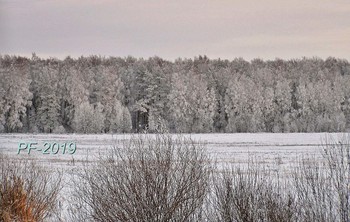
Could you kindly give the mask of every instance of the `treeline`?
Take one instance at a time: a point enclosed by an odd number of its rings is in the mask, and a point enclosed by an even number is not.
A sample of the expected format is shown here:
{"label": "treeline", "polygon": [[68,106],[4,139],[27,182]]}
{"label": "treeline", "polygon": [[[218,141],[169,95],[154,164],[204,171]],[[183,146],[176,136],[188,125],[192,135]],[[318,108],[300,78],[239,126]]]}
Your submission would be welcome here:
{"label": "treeline", "polygon": [[32,58],[4,55],[0,56],[0,132],[31,132],[62,133],[66,132],[89,133],[115,132],[120,133],[145,131],[150,132],[180,132],[184,133],[225,132],[303,132],[344,131],[350,127],[350,63],[345,60],[330,58],[324,60],[317,58],[304,58],[285,61],[278,59],[271,61],[256,59],[249,62],[239,58],[231,61],[218,59],[213,60],[200,56],[193,59],[178,59],[172,62],[156,57],[145,59],[91,56],[74,59],[68,57],[62,61],[54,58],[42,59],[33,54]]}

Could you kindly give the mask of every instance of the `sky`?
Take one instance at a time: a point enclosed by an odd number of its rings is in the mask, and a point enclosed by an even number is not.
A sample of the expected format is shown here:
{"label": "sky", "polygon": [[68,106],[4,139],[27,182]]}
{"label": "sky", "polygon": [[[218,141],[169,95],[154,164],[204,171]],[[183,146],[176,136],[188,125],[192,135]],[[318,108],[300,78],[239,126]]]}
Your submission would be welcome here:
{"label": "sky", "polygon": [[111,56],[134,56],[135,58],[157,56],[170,60],[178,58],[192,58],[199,55],[206,55],[210,58],[233,59],[239,57],[249,60],[256,58],[267,60],[277,58],[288,59],[306,57],[315,57],[326,58],[330,56],[350,60],[350,0],[185,0],[149,0],[145,1],[127,0],[0,0],[0,54],[5,54],[29,56],[34,52],[41,57],[50,57],[63,58],[67,56],[76,57],[92,55]]}

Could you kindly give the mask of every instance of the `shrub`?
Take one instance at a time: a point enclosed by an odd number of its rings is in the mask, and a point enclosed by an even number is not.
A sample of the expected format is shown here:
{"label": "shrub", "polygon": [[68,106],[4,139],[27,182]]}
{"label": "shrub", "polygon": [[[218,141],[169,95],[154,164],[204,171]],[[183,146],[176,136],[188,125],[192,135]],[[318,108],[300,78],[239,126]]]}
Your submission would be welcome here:
{"label": "shrub", "polygon": [[0,221],[34,221],[32,222],[42,221],[55,213],[58,196],[61,186],[61,174],[59,173],[54,175],[46,171],[33,161],[25,160],[11,160],[10,157],[0,154]]}
{"label": "shrub", "polygon": [[278,175],[274,174],[260,165],[256,165],[254,162],[250,162],[247,168],[242,168],[238,166],[232,167],[231,169],[227,168],[216,176],[214,174],[212,204],[214,214],[210,215],[210,221],[236,221],[243,222],[266,221],[276,222],[285,221],[296,221],[294,211],[295,204],[291,193],[285,191],[287,183],[280,182]]}
{"label": "shrub", "polygon": [[71,215],[74,221],[168,221],[196,221],[201,220],[202,207],[209,190],[209,177],[211,170],[208,157],[205,153],[202,146],[189,139],[173,138],[168,135],[155,135],[154,139],[148,136],[139,136],[123,143],[121,147],[116,147],[108,157],[100,157],[97,164],[93,166],[85,166],[82,172],[77,174],[74,184],[73,205]]}
{"label": "shrub", "polygon": [[294,173],[294,188],[296,196],[298,213],[298,217],[300,221],[340,221],[344,222],[350,220],[350,143],[349,136],[345,136],[338,141],[333,138],[329,137],[324,141],[322,152],[322,156],[319,158],[315,157],[310,159],[303,159]]}

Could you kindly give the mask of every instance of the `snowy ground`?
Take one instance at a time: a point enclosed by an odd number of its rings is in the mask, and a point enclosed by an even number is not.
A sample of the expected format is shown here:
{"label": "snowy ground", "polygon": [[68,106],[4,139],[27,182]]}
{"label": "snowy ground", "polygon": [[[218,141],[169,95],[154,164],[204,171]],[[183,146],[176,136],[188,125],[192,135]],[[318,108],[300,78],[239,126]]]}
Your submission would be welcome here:
{"label": "snowy ground", "polygon": [[[190,137],[195,140],[205,142],[208,153],[216,159],[220,165],[227,163],[246,164],[249,158],[253,158],[259,163],[264,163],[269,167],[287,172],[295,164],[297,159],[301,157],[319,155],[322,145],[326,143],[325,139],[331,136],[336,140],[340,139],[345,136],[343,133],[299,133],[284,134],[263,133],[249,134],[184,134],[185,137]],[[103,154],[113,147],[117,141],[129,139],[132,135],[114,135],[110,134],[96,135],[60,134],[0,134],[0,151],[14,158],[24,157],[25,158],[35,159],[49,169],[61,169],[64,173],[65,181],[68,181],[70,173],[80,165],[81,161],[89,157],[89,160],[93,160],[97,155]],[[17,154],[20,143],[27,144],[31,142],[36,142],[38,149],[43,147],[45,142],[62,144],[72,142],[76,144],[76,151],[73,155],[69,154],[62,154],[60,149],[58,154],[43,154],[43,151],[33,150],[28,155],[28,149],[22,150]]]}
{"label": "snowy ground", "polygon": [[[245,165],[249,158],[255,160],[258,164],[263,163],[270,168],[282,170],[285,175],[290,171],[300,157],[319,156],[322,145],[326,143],[325,139],[331,137],[338,140],[346,135],[342,133],[250,133],[242,134],[182,134],[186,137],[190,137],[195,140],[205,142],[208,153],[218,162],[220,166],[230,163]],[[134,135],[126,134],[120,135],[110,134],[94,135],[68,134],[0,134],[0,151],[11,156],[13,158],[27,158],[34,159],[51,169],[62,169],[67,175],[78,167],[82,161],[88,159],[93,161],[98,155],[102,155],[112,148],[119,141],[128,139]],[[67,153],[62,155],[62,147],[57,154],[43,154],[45,140],[50,144],[56,143],[61,144],[72,142],[76,144],[76,152],[72,155]],[[28,149],[18,152],[19,143],[26,144],[31,142],[36,142],[38,148],[42,148],[42,151],[32,150],[28,153]]]}
{"label": "snowy ground", "polygon": [[[252,134],[248,133],[246,134],[184,134],[185,137],[190,137],[195,140],[205,142],[208,152],[220,162],[246,162],[249,156],[256,156],[267,162],[273,162],[278,158],[280,163],[289,163],[299,156],[319,153],[320,147],[324,142],[325,138],[331,136],[336,139],[341,139],[344,135],[343,133],[295,133],[287,134],[261,133]],[[15,158],[22,157],[36,159],[42,163],[59,167],[68,167],[73,163],[79,163],[79,160],[83,160],[87,156],[92,157],[103,153],[112,148],[117,141],[128,139],[133,135],[121,135],[105,134],[101,135],[57,134],[0,134],[0,151]],[[67,153],[61,155],[62,147],[57,154],[43,154],[45,141],[51,144],[55,143],[62,144],[72,142],[76,144],[76,152],[72,155]],[[28,155],[28,149],[22,150],[17,155],[20,142],[24,148],[23,143],[27,144],[31,142],[36,142],[38,147],[43,149],[40,151],[32,149]]]}

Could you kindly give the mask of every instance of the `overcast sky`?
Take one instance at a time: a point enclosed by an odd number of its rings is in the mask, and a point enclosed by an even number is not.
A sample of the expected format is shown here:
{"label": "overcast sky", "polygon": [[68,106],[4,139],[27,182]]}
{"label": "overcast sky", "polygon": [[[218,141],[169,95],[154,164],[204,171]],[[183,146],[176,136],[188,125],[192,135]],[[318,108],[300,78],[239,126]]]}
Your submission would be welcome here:
{"label": "overcast sky", "polygon": [[350,0],[205,0],[138,0],[0,0],[0,54],[13,54],[30,56],[32,52],[36,52],[38,56],[63,58],[68,55],[75,57],[83,55],[121,56],[148,57],[157,55],[163,58],[172,60],[179,57],[192,58],[199,55],[206,55],[210,58],[218,58],[231,59],[237,57],[242,57],[249,60],[253,58],[272,59],[277,57],[285,59],[317,56],[323,58],[331,56],[350,60]]}

